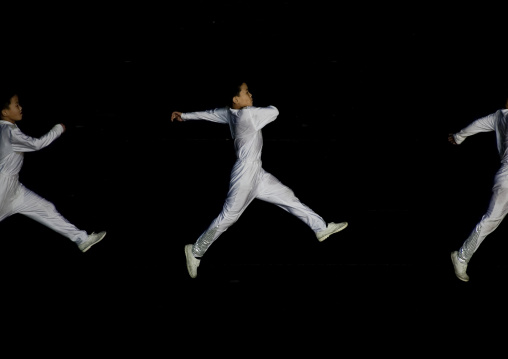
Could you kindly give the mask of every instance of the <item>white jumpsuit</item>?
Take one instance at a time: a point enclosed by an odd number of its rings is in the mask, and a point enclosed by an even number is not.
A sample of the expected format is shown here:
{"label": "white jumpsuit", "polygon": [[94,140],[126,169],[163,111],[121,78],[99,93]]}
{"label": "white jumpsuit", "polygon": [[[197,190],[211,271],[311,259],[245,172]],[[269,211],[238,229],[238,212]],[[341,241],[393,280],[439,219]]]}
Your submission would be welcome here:
{"label": "white jumpsuit", "polygon": [[487,235],[493,232],[499,225],[508,212],[508,153],[507,149],[508,141],[508,109],[502,109],[494,113],[476,120],[453,136],[457,144],[462,143],[467,137],[477,133],[495,131],[496,135],[497,148],[501,159],[501,165],[495,176],[490,202],[487,211],[465,241],[459,251],[458,258],[464,262],[468,263],[473,255]]}
{"label": "white jumpsuit", "polygon": [[229,124],[235,148],[237,158],[232,170],[228,194],[221,212],[201,235],[193,245],[193,256],[202,257],[211,244],[238,219],[250,203],[256,198],[276,205],[297,217],[305,223],[315,232],[324,230],[327,226],[323,218],[306,206],[296,197],[291,189],[284,185],[275,177],[262,168],[261,155],[263,143],[261,129],[269,123],[275,120],[279,113],[275,106],[263,107],[253,107],[249,106],[241,109],[233,109],[226,107],[206,111],[183,113],[181,117],[185,120],[206,120],[218,123]]}
{"label": "white jumpsuit", "polygon": [[61,125],[56,125],[46,134],[39,138],[30,137],[21,132],[17,125],[7,121],[0,120],[0,221],[11,215],[18,213],[35,220],[79,244],[83,240],[88,238],[86,231],[80,230],[70,223],[58,212],[53,204],[28,189],[19,182],[19,173],[23,165],[24,153],[39,150],[49,145],[65,131]]}

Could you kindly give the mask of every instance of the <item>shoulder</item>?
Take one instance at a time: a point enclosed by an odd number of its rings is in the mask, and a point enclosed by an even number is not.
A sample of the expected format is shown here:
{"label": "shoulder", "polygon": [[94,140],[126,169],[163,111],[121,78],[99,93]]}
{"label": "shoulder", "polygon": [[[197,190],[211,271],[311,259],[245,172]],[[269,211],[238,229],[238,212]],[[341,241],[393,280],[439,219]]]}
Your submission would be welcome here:
{"label": "shoulder", "polygon": [[500,109],[484,117],[486,119],[490,119],[495,122],[506,122],[508,118],[508,110]]}
{"label": "shoulder", "polygon": [[272,113],[277,114],[279,113],[278,109],[274,106],[260,107],[249,106],[242,109],[243,110],[248,110],[254,113]]}
{"label": "shoulder", "polygon": [[9,127],[7,128],[18,127],[15,124],[7,121],[1,120],[0,122],[0,126],[3,127]]}
{"label": "shoulder", "polygon": [[11,132],[16,129],[18,129],[18,127],[14,124],[8,123],[10,122],[3,121],[1,122],[0,123],[0,130],[3,132]]}
{"label": "shoulder", "polygon": [[279,114],[279,110],[274,106],[269,106],[268,108],[275,114]]}
{"label": "shoulder", "polygon": [[13,136],[13,131],[16,126],[12,124],[4,122],[0,123],[0,137],[3,139],[0,141],[11,141],[11,140]]}
{"label": "shoulder", "polygon": [[210,112],[214,113],[220,116],[226,116],[230,114],[231,112],[229,107],[219,107],[217,108],[212,109],[214,110],[210,110]]}

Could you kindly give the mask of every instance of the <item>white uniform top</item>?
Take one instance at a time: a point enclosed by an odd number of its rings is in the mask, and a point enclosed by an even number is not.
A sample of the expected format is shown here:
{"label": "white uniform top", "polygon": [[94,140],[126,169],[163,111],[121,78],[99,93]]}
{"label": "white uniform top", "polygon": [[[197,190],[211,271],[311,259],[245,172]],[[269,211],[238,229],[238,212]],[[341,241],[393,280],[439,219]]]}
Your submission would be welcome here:
{"label": "white uniform top", "polygon": [[19,129],[17,125],[7,121],[0,120],[0,174],[12,176],[18,174],[23,164],[24,152],[30,152],[39,150],[49,145],[64,132],[62,125],[58,124],[53,127],[48,133],[39,138],[34,138],[26,135]]}
{"label": "white uniform top", "polygon": [[7,121],[0,120],[0,219],[12,213],[23,195],[22,186],[19,182],[18,175],[23,164],[24,152],[36,151],[49,145],[62,134],[64,130],[60,124],[56,125],[46,134],[39,138],[35,138],[28,136],[21,132],[17,125]]}
{"label": "white uniform top", "polygon": [[199,112],[182,113],[181,119],[186,120],[191,120],[195,119],[206,120],[218,123],[229,124],[238,160],[246,162],[253,162],[261,159],[261,155],[263,143],[261,129],[266,125],[276,119],[279,113],[277,108],[273,106],[263,107],[255,107],[250,106],[240,109],[232,109],[227,107]]}
{"label": "white uniform top", "polygon": [[298,199],[290,188],[284,185],[275,177],[262,168],[261,154],[263,143],[261,131],[263,127],[276,119],[279,113],[275,106],[262,107],[248,106],[241,109],[232,109],[227,107],[199,112],[182,113],[181,118],[185,120],[206,120],[218,123],[229,124],[237,158],[231,172],[230,187],[222,211],[197,240],[193,246],[193,256],[202,257],[210,245],[239,218],[248,205],[256,198],[276,205],[302,220],[316,233],[326,228],[326,221]]}
{"label": "white uniform top", "polygon": [[478,119],[474,121],[469,125],[454,135],[455,142],[460,145],[467,137],[477,133],[495,131],[496,135],[497,148],[502,162],[504,164],[508,164],[508,154],[507,150],[508,146],[508,109],[500,109],[494,113]]}

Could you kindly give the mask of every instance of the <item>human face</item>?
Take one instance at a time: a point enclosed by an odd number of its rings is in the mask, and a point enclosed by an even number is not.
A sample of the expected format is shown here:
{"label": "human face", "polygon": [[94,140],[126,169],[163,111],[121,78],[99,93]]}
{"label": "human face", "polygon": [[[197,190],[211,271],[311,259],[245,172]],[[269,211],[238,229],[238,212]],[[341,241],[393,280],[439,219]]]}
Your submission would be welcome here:
{"label": "human face", "polygon": [[8,109],[4,109],[1,111],[2,117],[1,115],[2,120],[4,120],[13,123],[22,119],[22,108],[20,104],[19,103],[19,99],[17,95],[16,95],[11,98],[11,101]]}
{"label": "human face", "polygon": [[253,106],[253,97],[251,93],[249,92],[248,87],[246,83],[242,83],[240,87],[241,90],[238,96],[233,97],[233,108],[238,109],[249,106]]}

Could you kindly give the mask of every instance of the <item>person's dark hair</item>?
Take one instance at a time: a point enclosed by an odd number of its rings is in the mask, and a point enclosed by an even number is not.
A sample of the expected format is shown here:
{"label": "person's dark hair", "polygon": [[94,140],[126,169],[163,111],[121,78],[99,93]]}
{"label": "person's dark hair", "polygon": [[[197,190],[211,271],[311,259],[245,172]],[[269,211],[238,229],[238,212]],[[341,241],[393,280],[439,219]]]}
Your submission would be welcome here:
{"label": "person's dark hair", "polygon": [[226,80],[221,83],[221,89],[220,93],[222,93],[224,97],[223,96],[224,101],[227,106],[232,106],[232,101],[234,97],[239,95],[241,90],[241,85],[245,82],[246,84],[246,80],[243,79],[233,78],[232,79]]}
{"label": "person's dark hair", "polygon": [[13,88],[9,88],[11,89],[4,89],[0,90],[0,110],[7,109],[8,109],[11,102],[12,97],[13,97],[19,93]]}
{"label": "person's dark hair", "polygon": [[18,86],[14,86],[12,81],[6,80],[4,80],[0,82],[0,111],[4,109],[8,109],[10,104],[11,99],[16,95],[20,96],[19,95],[19,91],[17,87]]}

